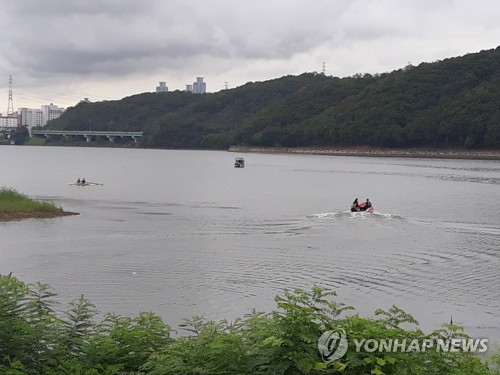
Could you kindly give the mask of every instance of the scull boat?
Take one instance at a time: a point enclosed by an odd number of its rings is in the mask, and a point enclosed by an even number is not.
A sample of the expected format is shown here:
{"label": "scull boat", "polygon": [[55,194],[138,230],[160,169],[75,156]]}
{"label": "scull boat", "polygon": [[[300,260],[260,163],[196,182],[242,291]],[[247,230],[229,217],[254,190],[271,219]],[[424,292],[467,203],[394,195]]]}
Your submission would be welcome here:
{"label": "scull boat", "polygon": [[81,183],[81,182],[79,183],[68,183],[68,185],[73,186],[101,186],[104,184],[99,183],[89,182]]}

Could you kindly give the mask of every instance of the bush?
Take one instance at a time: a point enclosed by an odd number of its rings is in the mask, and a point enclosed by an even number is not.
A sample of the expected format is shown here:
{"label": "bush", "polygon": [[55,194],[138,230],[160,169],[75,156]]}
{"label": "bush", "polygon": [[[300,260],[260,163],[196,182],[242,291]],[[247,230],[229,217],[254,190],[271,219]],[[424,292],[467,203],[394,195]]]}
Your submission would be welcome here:
{"label": "bush", "polygon": [[[28,285],[10,276],[0,276],[0,374],[148,374],[155,375],[178,374],[328,374],[460,375],[499,374],[480,361],[474,353],[430,350],[423,352],[413,351],[390,353],[368,350],[355,341],[373,338],[384,339],[417,340],[457,337],[466,337],[461,328],[454,325],[446,325],[441,329],[425,335],[418,327],[418,323],[408,314],[394,306],[387,311],[377,310],[374,318],[363,318],[353,313],[353,308],[333,300],[335,293],[315,286],[309,291],[297,290],[284,292],[283,296],[276,296],[277,309],[269,313],[252,312],[233,322],[223,321],[215,322],[196,317],[185,321],[180,327],[189,334],[175,339],[170,337],[171,329],[154,313],[142,313],[133,319],[109,314],[99,323],[95,319],[97,312],[92,304],[82,296],[70,303],[66,312],[55,311],[54,292],[46,283]],[[318,349],[318,340],[325,332],[334,329],[346,332],[347,348],[346,354],[333,361],[326,361]]]}

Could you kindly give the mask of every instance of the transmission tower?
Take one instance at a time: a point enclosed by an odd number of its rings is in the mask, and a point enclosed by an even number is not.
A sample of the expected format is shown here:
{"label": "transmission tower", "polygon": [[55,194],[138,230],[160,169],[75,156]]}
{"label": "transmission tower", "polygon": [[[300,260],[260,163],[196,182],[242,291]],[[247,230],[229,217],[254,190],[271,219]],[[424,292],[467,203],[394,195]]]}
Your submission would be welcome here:
{"label": "transmission tower", "polygon": [[325,74],[326,72],[326,63],[324,62],[322,62],[322,74]]}
{"label": "transmission tower", "polygon": [[7,116],[11,116],[14,115],[13,99],[12,88],[12,81],[13,83],[12,75],[9,75],[9,82],[8,80],[9,86],[8,101]]}

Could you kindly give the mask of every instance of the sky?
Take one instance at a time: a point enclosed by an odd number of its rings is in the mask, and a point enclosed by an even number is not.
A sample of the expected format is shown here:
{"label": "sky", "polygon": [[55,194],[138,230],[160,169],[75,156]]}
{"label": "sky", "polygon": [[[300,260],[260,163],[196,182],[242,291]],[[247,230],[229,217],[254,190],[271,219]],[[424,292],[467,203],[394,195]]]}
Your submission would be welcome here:
{"label": "sky", "polygon": [[500,45],[500,1],[496,0],[142,0],[0,0],[1,19],[0,28],[0,113],[6,115],[8,107],[9,76],[12,76],[13,107],[37,108],[52,103],[61,107],[73,106],[86,97],[91,101],[115,100],[145,92],[153,92],[160,81],[165,81],[170,91],[183,90],[198,77],[204,77],[208,92],[216,92],[226,88],[232,89],[250,82],[264,81],[285,76],[325,70],[325,75],[341,77],[389,72],[411,64],[416,65],[495,48]]}

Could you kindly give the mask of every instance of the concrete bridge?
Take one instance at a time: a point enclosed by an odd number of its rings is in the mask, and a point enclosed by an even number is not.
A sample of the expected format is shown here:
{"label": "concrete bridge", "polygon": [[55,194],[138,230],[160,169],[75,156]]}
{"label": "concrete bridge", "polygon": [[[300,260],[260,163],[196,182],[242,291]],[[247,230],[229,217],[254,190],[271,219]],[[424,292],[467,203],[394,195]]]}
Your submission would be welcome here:
{"label": "concrete bridge", "polygon": [[40,137],[49,139],[56,137],[62,137],[66,139],[74,139],[78,137],[82,137],[86,139],[87,142],[95,141],[98,139],[106,139],[113,143],[115,142],[117,138],[131,138],[136,144],[143,135],[143,132],[131,132],[109,131],[78,131],[56,130],[31,130],[31,136],[36,137]]}

